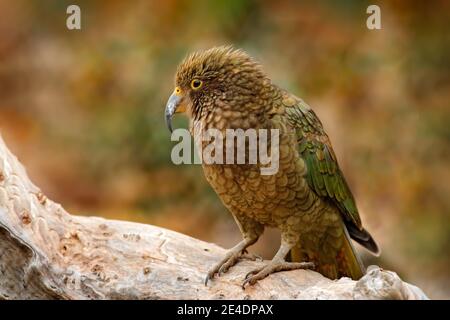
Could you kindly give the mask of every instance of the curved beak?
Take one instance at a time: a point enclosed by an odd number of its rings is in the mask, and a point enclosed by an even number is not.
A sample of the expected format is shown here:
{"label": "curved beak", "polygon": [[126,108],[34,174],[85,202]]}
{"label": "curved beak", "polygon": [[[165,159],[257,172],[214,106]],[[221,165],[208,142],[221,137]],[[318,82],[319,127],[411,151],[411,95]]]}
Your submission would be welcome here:
{"label": "curved beak", "polygon": [[176,88],[174,92],[172,93],[167,102],[165,110],[165,118],[166,124],[171,133],[173,131],[172,124],[172,118],[175,113],[183,112],[184,110],[183,105],[182,107],[183,97],[180,93],[180,89]]}

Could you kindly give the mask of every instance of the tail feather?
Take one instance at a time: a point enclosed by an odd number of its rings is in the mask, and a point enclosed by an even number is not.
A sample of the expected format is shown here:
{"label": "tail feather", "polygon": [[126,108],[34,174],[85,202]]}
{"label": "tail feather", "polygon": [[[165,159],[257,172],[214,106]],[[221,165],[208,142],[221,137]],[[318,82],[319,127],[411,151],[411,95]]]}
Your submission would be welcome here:
{"label": "tail feather", "polygon": [[379,256],[381,252],[378,246],[368,231],[364,229],[361,230],[357,228],[357,227],[350,223],[346,223],[346,226],[350,235],[350,237],[362,246],[368,250],[376,256]]}
{"label": "tail feather", "polygon": [[314,262],[316,265],[316,271],[317,271],[326,277],[332,279],[338,279],[342,277],[349,277],[355,280],[360,279],[365,273],[365,269],[356,251],[351,242],[350,235],[345,226],[343,226],[344,232],[342,235],[343,239],[341,248],[337,250],[334,258],[331,257],[323,252],[317,252],[312,255],[307,255],[301,250],[300,243],[292,249],[290,253],[290,260],[295,262],[308,261]]}
{"label": "tail feather", "polygon": [[348,231],[344,225],[344,239],[342,247],[339,251],[336,259],[339,272],[342,276],[347,276],[355,280],[360,279],[365,273],[365,268],[362,262],[353,245]]}

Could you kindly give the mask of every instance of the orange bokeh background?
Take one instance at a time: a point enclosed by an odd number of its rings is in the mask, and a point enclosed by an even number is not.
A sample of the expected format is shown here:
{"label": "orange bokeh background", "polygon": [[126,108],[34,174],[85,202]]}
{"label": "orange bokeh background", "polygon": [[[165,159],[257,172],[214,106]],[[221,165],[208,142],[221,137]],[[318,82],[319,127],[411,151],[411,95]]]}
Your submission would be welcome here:
{"label": "orange bokeh background", "polygon": [[[431,298],[450,298],[450,183],[449,69],[450,44],[448,32],[450,7],[447,1],[423,2],[392,1],[381,3],[382,30],[366,29],[367,1],[142,1],[78,1],[82,16],[82,30],[69,31],[66,27],[66,9],[71,1],[0,1],[0,132],[7,144],[27,168],[29,175],[48,197],[62,203],[72,214],[95,215],[154,224],[228,247],[240,240],[239,232],[233,220],[204,179],[200,166],[175,166],[169,161],[172,143],[164,122],[163,112],[166,100],[173,87],[173,78],[178,62],[189,52],[217,45],[230,44],[245,49],[261,62],[274,82],[300,96],[316,110],[330,136],[342,168],[355,195],[364,223],[381,245],[383,253],[377,260],[363,253],[367,264],[374,263],[396,271],[405,279],[421,287]],[[270,259],[279,244],[277,231],[268,231],[252,250]],[[175,125],[186,126],[186,120],[178,118]]]}

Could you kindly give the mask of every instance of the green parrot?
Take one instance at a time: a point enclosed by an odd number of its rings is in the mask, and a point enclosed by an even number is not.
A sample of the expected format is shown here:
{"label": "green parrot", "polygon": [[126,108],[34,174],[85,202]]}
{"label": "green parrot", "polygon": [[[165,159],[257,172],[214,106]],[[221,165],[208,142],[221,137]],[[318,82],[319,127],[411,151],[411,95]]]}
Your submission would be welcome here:
{"label": "green parrot", "polygon": [[273,84],[260,65],[243,51],[224,46],[194,53],[186,57],[176,70],[175,89],[166,106],[165,114],[168,127],[172,131],[171,118],[176,113],[186,113],[190,121],[191,134],[200,125],[204,130],[214,129],[224,132],[228,129],[278,130],[278,142],[279,164],[277,173],[266,175],[261,173],[262,163],[229,164],[209,163],[202,164],[205,177],[234,218],[242,234],[243,240],[227,251],[225,256],[210,269],[206,276],[205,284],[216,275],[220,276],[241,259],[248,256],[246,249],[257,241],[266,227],[278,228],[281,232],[281,245],[273,259],[261,268],[251,271],[244,279],[243,286],[252,285],[274,272],[306,268],[312,268],[330,279],[345,277],[359,279],[364,275],[365,269],[352,243],[351,238],[374,254],[379,255],[379,249],[372,237],[363,227],[353,195],[338,164],[335,153],[319,119],[314,112],[303,100]]}

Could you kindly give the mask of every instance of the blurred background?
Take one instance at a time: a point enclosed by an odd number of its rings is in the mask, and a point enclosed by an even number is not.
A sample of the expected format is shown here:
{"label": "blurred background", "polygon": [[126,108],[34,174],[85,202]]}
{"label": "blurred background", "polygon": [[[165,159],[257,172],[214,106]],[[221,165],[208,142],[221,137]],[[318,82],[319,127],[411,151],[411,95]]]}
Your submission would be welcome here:
{"label": "blurred background", "polygon": [[[355,195],[364,223],[381,245],[382,257],[375,259],[363,253],[367,264],[373,263],[396,271],[402,278],[419,286],[432,298],[450,298],[450,87],[449,42],[450,1],[421,2],[395,1],[381,3],[382,30],[366,29],[367,6],[377,1],[132,1],[0,1],[0,132],[7,144],[26,167],[31,178],[49,198],[61,203],[72,214],[90,215],[155,224],[228,247],[240,240],[240,234],[233,220],[203,177],[201,167],[194,165],[176,166],[170,162],[171,141],[162,116],[166,100],[173,89],[173,78],[178,63],[187,53],[217,45],[230,44],[244,49],[260,61],[275,83],[302,97],[318,114],[330,136],[341,166]],[[270,259],[279,245],[279,234],[269,230],[252,250]],[[77,3],[81,9],[82,31],[66,29],[66,7]],[[174,126],[186,126],[187,120],[178,116]]]}

